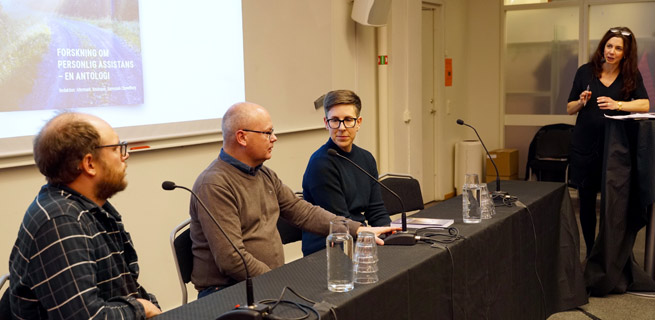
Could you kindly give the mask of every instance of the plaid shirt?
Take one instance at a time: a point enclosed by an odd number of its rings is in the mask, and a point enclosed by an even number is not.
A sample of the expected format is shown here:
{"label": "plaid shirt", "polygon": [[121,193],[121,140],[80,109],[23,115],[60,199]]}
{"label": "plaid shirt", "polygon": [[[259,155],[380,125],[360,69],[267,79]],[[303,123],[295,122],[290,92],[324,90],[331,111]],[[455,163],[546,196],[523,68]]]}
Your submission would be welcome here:
{"label": "plaid shirt", "polygon": [[46,184],[41,190],[26,212],[10,257],[9,265],[10,275],[10,304],[13,315],[18,319],[145,319],[144,307],[135,298],[144,298],[158,305],[155,297],[147,293],[137,281],[139,271],[136,253],[129,234],[125,230],[119,214],[108,201],[101,207],[67,186]]}

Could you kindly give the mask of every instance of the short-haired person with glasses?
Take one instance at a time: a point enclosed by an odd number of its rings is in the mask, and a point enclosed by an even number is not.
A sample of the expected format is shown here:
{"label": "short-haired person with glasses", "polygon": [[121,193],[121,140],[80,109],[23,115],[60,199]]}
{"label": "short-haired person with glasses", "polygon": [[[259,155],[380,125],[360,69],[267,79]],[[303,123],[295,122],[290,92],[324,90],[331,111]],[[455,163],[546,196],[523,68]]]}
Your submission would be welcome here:
{"label": "short-haired person with glasses", "polygon": [[570,184],[578,189],[580,208],[580,221],[586,246],[586,253],[588,258],[595,243],[596,215],[596,202],[597,194],[601,189],[601,183],[604,142],[604,115],[624,115],[633,112],[649,112],[648,95],[638,68],[637,43],[634,35],[628,27],[615,27],[606,31],[588,63],[583,65],[577,70],[570,93],[566,110],[569,115],[578,114],[571,141],[570,168]]}
{"label": "short-haired person with glasses", "polygon": [[[313,153],[309,160],[302,182],[304,199],[331,212],[366,225],[378,227],[390,225],[391,220],[382,200],[380,186],[363,172],[343,159],[328,154],[328,149],[333,149],[356,163],[374,177],[378,176],[376,161],[370,152],[354,144],[355,137],[362,123],[361,110],[361,99],[351,90],[335,90],[327,93],[324,98],[323,104],[325,113],[324,124],[329,133],[329,138],[326,143]],[[303,231],[302,248],[303,254],[307,255],[325,248],[325,236]]]}
{"label": "short-haired person with glasses", "polygon": [[[274,171],[264,165],[265,161],[271,158],[274,144],[277,140],[270,115],[262,106],[248,102],[241,102],[229,107],[222,120],[223,146],[219,154],[197,178],[193,190],[208,207],[209,213],[192,197],[190,205],[190,229],[194,259],[191,280],[199,292],[200,298],[244,280],[246,275],[242,260],[208,215],[212,214],[245,258],[250,276],[260,275],[284,264],[284,252],[277,226],[278,217],[282,217],[293,226],[326,236],[329,232],[329,221],[339,217],[297,197],[292,190],[283,183]],[[358,221],[348,221],[350,232],[355,238],[359,231],[370,231],[379,234],[396,230],[392,228],[378,228],[362,227]],[[378,244],[383,244],[382,240],[377,238]]]}
{"label": "short-haired person with glasses", "polygon": [[146,319],[161,313],[154,296],[150,294],[138,283],[139,269],[136,251],[129,234],[124,228],[121,215],[107,200],[126,188],[127,143],[119,141],[118,136],[108,123],[92,115],[66,112],[55,116],[43,127],[34,140],[34,157],[37,167],[47,180],[26,212],[9,260],[10,279],[9,298],[13,319]]}

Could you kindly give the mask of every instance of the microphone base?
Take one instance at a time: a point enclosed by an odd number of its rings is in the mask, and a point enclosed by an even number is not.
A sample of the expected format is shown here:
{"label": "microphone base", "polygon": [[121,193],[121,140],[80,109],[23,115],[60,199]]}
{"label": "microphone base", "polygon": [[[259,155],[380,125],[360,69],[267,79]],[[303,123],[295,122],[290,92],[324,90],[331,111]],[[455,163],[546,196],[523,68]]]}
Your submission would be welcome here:
{"label": "microphone base", "polygon": [[509,193],[504,191],[493,191],[492,193],[491,191],[492,200],[497,204],[504,204],[505,198],[507,198],[509,197]]}
{"label": "microphone base", "polygon": [[508,192],[502,191],[494,191],[490,194],[495,198],[496,197],[501,197],[503,198],[508,195]]}
{"label": "microphone base", "polygon": [[406,231],[400,231],[393,234],[387,235],[384,239],[384,245],[404,245],[406,246],[415,245],[417,242],[415,233]]}
{"label": "microphone base", "polygon": [[216,320],[260,320],[267,319],[270,310],[268,305],[259,305],[255,304],[255,305],[251,307],[245,306],[240,306],[219,316]]}

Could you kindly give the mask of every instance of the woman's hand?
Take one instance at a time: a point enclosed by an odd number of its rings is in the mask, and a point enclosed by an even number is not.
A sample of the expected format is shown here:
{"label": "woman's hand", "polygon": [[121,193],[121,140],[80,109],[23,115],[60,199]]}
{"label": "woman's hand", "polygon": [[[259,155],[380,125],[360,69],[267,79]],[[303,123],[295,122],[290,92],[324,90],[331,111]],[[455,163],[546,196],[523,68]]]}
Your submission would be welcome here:
{"label": "woman's hand", "polygon": [[597,103],[600,109],[609,110],[614,110],[618,109],[618,102],[609,97],[602,96],[597,98]]}
{"label": "woman's hand", "polygon": [[582,107],[586,106],[586,105],[588,101],[591,97],[592,93],[590,90],[584,90],[580,95],[579,103]]}
{"label": "woman's hand", "polygon": [[575,101],[571,101],[567,103],[567,112],[570,116],[571,115],[578,113],[586,104],[591,97],[592,92],[589,90],[585,90],[580,94],[579,99],[580,100]]}

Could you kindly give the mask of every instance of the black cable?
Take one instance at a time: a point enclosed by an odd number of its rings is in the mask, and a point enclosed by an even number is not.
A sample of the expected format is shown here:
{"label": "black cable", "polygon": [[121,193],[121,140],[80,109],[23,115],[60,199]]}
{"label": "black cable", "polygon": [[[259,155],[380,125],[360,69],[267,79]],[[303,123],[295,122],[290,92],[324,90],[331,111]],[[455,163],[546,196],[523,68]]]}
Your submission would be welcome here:
{"label": "black cable", "polygon": [[[461,239],[466,238],[459,235],[459,230],[454,227],[443,228],[435,227],[424,227],[416,230],[416,234],[419,238],[419,241],[423,241],[431,244],[431,247],[435,248],[439,248],[447,251],[449,255],[451,266],[451,285],[450,289],[451,305],[451,313],[453,320],[455,317],[454,291],[453,293],[455,284],[454,275],[455,267],[454,262],[454,258],[450,249],[450,248],[444,244],[449,244]],[[446,230],[448,233],[439,232]]]}
{"label": "black cable", "polygon": [[[287,300],[282,299],[287,290],[291,292],[299,298],[303,300],[311,303],[315,305],[317,302],[310,299],[306,297],[301,295],[291,288],[287,286],[283,288],[283,289],[280,295],[277,300],[271,299],[265,299],[257,302],[263,304],[272,305],[270,308],[269,319],[301,320],[306,319],[310,316],[310,311],[316,315],[318,320],[322,319],[321,318],[320,314],[314,307],[293,301]],[[293,318],[284,318],[278,317],[272,314],[274,309],[281,304],[289,304],[295,306],[295,308],[302,312],[304,315],[299,317]],[[336,314],[333,307],[329,309],[333,315],[335,320],[337,319]]]}
{"label": "black cable", "polygon": [[[418,237],[418,241],[423,241],[432,244],[438,243],[443,244],[450,244],[465,237],[459,235],[459,230],[455,227],[449,227],[445,228],[439,227],[424,227],[416,230],[416,236]],[[442,232],[447,230],[447,233]]]}
{"label": "black cable", "polygon": [[[310,307],[293,301],[287,300],[283,300],[264,299],[257,302],[260,304],[269,304],[274,303],[274,306],[270,307],[271,312],[267,315],[269,319],[275,319],[296,320],[303,320],[309,318],[310,314],[306,309],[314,309]],[[283,318],[276,316],[272,314],[274,308],[281,304],[287,304],[294,305],[297,310],[301,311],[304,315],[299,317],[293,318]],[[312,310],[318,317],[320,320],[320,315],[314,310]]]}
{"label": "black cable", "polygon": [[432,243],[430,247],[443,249],[447,251],[449,255],[451,264],[451,285],[450,289],[451,305],[451,315],[453,320],[455,318],[454,309],[455,311],[454,300],[454,292],[453,292],[455,284],[454,275],[455,266],[454,263],[454,258],[450,249],[448,246],[443,246],[437,243]]}
{"label": "black cable", "polygon": [[533,232],[534,240],[535,252],[534,265],[534,269],[542,294],[542,300],[544,311],[544,315],[547,313],[546,306],[545,292],[537,267],[538,250],[537,245],[537,237],[536,230],[532,214],[530,209],[524,204],[516,199],[515,201],[519,206],[524,207],[527,211],[530,218],[531,223]]}
{"label": "black cable", "polygon": [[[317,302],[312,300],[298,293],[293,289],[290,287],[285,287],[285,289],[287,289],[293,293],[295,295],[303,300],[314,304],[315,305],[319,303]],[[329,309],[332,314],[334,319],[337,320],[337,317],[336,312],[334,306],[331,306]],[[318,319],[321,319],[320,315],[318,314],[314,308],[312,308],[314,312],[318,315]]]}
{"label": "black cable", "polygon": [[601,320],[601,319],[590,313],[583,309],[579,307],[576,307],[577,310],[581,312],[588,317],[593,320]]}
{"label": "black cable", "polygon": [[512,207],[515,202],[519,200],[516,196],[504,195],[495,195],[491,197],[495,205],[495,207],[501,206]]}
{"label": "black cable", "polygon": [[[316,302],[299,294],[294,290],[291,288],[287,286],[284,287],[282,291],[279,297],[278,296],[278,301],[281,300],[287,290],[291,291],[293,294],[305,301],[316,304]],[[274,305],[273,307],[275,307]]]}

